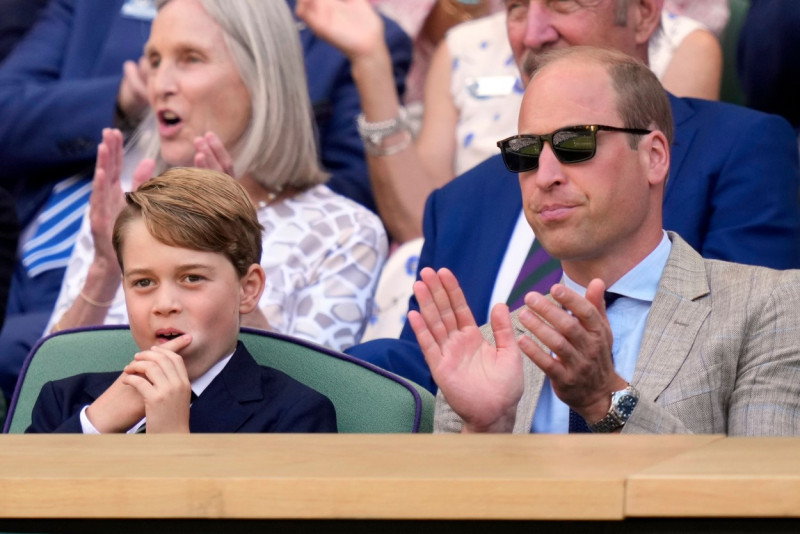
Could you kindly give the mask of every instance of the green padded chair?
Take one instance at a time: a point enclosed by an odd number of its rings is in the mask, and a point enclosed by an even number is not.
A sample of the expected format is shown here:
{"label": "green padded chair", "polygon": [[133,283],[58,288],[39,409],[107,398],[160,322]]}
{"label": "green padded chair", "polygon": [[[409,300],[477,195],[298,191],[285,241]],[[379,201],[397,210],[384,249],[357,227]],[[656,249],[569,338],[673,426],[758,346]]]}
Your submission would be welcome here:
{"label": "green padded chair", "polygon": [[[339,433],[383,433],[432,432],[434,397],[425,389],[373,365],[311,343],[278,334],[243,328],[240,337],[258,363],[278,369],[327,396],[335,405]],[[4,429],[5,433],[22,433],[30,424],[32,408],[43,385],[48,381],[81,373],[121,370],[138,350],[127,326],[101,326],[81,329],[66,330],[44,338],[33,348],[24,365],[9,409]]]}

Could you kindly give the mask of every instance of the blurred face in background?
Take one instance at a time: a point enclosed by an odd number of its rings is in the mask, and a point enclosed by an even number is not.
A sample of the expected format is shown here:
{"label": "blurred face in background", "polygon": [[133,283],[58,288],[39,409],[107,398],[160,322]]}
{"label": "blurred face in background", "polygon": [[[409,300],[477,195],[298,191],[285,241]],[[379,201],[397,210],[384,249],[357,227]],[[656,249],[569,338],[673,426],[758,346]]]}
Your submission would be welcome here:
{"label": "blurred face in background", "polygon": [[646,60],[640,53],[643,38],[645,50],[651,31],[644,28],[639,30],[635,22],[650,9],[661,9],[661,0],[630,0],[627,7],[618,0],[506,0],[508,38],[516,61],[522,74],[523,81],[527,84],[530,77],[530,57],[547,50],[580,45],[585,45],[616,49],[630,55]]}
{"label": "blurred face in background", "polygon": [[194,139],[210,131],[217,134],[226,148],[231,151],[245,131],[251,115],[251,97],[241,77],[225,42],[223,30],[207,13],[198,0],[171,0],[160,10],[152,25],[150,38],[144,50],[149,68],[147,83],[150,104],[156,115],[162,156],[170,166],[192,166],[195,153]]}

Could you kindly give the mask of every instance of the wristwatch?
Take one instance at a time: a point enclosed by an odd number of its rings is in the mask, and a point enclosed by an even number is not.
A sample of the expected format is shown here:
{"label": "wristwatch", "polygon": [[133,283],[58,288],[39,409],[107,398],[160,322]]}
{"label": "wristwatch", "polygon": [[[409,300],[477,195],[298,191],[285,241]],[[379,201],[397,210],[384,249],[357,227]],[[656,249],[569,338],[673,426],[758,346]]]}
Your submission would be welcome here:
{"label": "wristwatch", "polygon": [[625,425],[632,413],[638,403],[639,397],[639,392],[632,385],[628,384],[627,388],[611,393],[611,405],[605,417],[594,423],[588,425],[590,429],[593,433],[610,433]]}

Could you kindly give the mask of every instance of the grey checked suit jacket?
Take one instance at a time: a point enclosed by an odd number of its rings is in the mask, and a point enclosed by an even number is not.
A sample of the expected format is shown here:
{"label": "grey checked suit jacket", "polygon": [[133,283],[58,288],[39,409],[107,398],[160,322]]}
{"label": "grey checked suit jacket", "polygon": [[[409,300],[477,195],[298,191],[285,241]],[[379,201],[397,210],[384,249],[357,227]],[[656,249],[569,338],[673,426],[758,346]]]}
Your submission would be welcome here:
{"label": "grey checked suit jacket", "polygon": [[[672,248],[648,317],[632,383],[640,392],[640,401],[622,432],[627,433],[722,433],[730,435],[800,435],[800,270],[780,271],[714,260],[705,260],[676,234],[669,232]],[[529,433],[545,375],[523,354],[524,392],[517,409],[514,433]],[[436,397],[435,432],[459,432],[462,422],[449,406],[441,392]],[[517,309],[511,317],[517,335],[533,336],[519,323]],[[486,324],[481,330],[488,341],[495,343],[491,330]]]}

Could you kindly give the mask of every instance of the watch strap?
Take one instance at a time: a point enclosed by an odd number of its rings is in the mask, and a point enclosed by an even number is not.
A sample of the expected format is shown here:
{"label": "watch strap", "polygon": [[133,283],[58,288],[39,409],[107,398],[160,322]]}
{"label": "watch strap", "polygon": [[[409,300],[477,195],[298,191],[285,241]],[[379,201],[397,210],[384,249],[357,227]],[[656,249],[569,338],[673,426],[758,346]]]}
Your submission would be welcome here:
{"label": "watch strap", "polygon": [[638,402],[639,396],[639,392],[632,385],[628,384],[627,388],[611,393],[611,405],[607,413],[603,418],[596,422],[588,425],[590,430],[594,433],[610,433],[624,426],[628,420]]}

